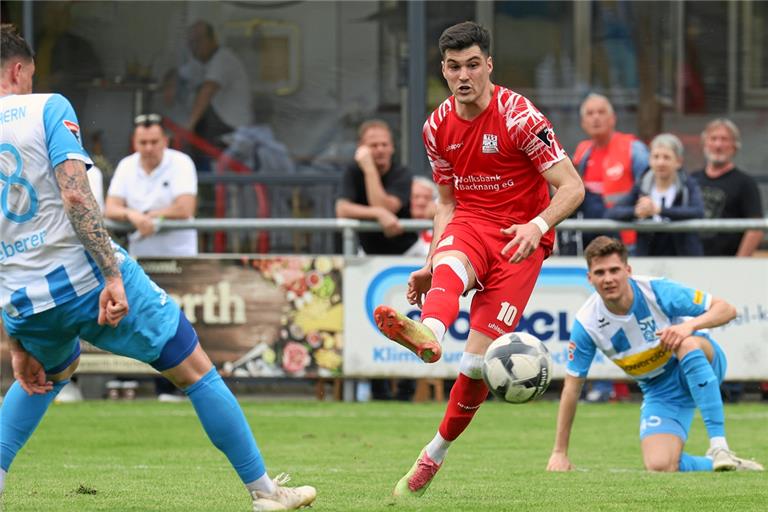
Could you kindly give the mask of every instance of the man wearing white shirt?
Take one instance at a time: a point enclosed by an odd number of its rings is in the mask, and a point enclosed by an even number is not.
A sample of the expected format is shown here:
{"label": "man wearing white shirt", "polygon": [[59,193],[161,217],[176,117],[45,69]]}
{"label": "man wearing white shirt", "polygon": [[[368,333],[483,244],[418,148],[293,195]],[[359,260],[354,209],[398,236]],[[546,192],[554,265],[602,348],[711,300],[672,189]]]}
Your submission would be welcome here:
{"label": "man wearing white shirt", "polygon": [[188,28],[188,44],[194,59],[202,65],[202,82],[198,87],[189,117],[186,123],[186,128],[209,140],[213,144],[220,144],[219,137],[240,127],[252,124],[251,94],[250,81],[245,67],[231,49],[220,46],[212,26],[204,21],[197,21]]}
{"label": "man wearing white shirt", "polygon": [[135,152],[121,160],[116,169],[107,194],[105,216],[114,221],[129,221],[137,230],[129,236],[129,253],[135,257],[178,256],[195,256],[197,252],[197,233],[195,229],[157,231],[158,222],[164,219],[193,219],[196,206],[197,178],[195,166],[190,157],[181,152],[168,148],[168,140],[161,125],[162,117],[156,114],[145,114],[136,117],[133,138]]}

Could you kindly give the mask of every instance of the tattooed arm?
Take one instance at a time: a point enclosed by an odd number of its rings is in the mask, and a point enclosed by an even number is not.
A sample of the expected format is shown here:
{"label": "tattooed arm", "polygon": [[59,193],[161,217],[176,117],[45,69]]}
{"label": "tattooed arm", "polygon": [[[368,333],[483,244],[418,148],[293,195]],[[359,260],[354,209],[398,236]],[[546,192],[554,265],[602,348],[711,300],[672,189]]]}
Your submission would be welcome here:
{"label": "tattooed arm", "polygon": [[76,160],[66,160],[55,168],[55,174],[61,193],[64,209],[80,241],[99,267],[105,279],[105,285],[99,300],[99,324],[108,324],[115,327],[128,312],[128,304],[122,282],[122,278],[111,244],[111,239],[104,225],[100,209],[91,191],[86,173],[85,164]]}

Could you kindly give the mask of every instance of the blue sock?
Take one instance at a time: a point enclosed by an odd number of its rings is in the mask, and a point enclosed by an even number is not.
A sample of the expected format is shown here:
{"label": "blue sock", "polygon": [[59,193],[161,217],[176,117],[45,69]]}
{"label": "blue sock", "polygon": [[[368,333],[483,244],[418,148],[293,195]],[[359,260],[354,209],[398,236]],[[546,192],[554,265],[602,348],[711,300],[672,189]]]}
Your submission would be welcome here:
{"label": "blue sock", "polygon": [[686,354],[680,362],[681,367],[683,371],[692,397],[702,416],[709,438],[718,437],[725,437],[723,404],[718,381],[710,364],[702,350],[697,349]]}
{"label": "blue sock", "polygon": [[53,389],[48,393],[40,395],[28,395],[17,381],[13,382],[6,395],[0,408],[0,468],[7,472],[18,452],[26,442],[42,419],[50,404],[69,380],[54,383]]}
{"label": "blue sock", "polygon": [[247,421],[236,399],[219,375],[214,366],[202,379],[184,390],[190,399],[203,426],[211,442],[225,454],[245,485],[251,483],[266,473],[265,465]]}
{"label": "blue sock", "polygon": [[713,466],[712,459],[704,456],[692,456],[686,453],[682,453],[679,462],[679,472],[702,471],[713,471]]}

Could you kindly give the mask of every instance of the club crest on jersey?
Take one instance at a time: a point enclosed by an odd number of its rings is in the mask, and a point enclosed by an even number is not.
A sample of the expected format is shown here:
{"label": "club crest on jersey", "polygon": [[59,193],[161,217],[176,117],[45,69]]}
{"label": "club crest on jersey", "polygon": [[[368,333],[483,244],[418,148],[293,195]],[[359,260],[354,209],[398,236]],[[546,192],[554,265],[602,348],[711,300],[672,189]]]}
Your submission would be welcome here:
{"label": "club crest on jersey", "polygon": [[61,121],[67,129],[74,135],[78,142],[78,143],[82,144],[79,125],[73,122],[66,120]]}
{"label": "club crest on jersey", "polygon": [[638,319],[638,324],[643,334],[643,336],[646,342],[652,342],[657,338],[656,334],[656,324],[652,316],[642,319]]}
{"label": "club crest on jersey", "polygon": [[497,135],[493,134],[483,134],[482,153],[498,153],[498,139]]}

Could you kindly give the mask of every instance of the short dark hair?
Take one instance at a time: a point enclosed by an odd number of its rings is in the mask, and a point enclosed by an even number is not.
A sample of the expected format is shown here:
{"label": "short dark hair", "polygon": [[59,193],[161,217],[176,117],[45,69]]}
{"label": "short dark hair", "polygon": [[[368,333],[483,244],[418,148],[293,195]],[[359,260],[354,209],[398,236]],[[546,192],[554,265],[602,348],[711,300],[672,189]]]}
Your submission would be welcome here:
{"label": "short dark hair", "polygon": [[491,38],[489,31],[481,25],[472,21],[467,21],[454,25],[444,30],[439,39],[439,51],[444,59],[446,50],[464,50],[476,44],[479,48],[486,57],[490,54]]}
{"label": "short dark hair", "polygon": [[4,66],[7,61],[19,58],[29,62],[33,59],[34,54],[25,39],[19,35],[15,26],[11,24],[2,24],[0,27],[0,65]]}
{"label": "short dark hair", "polygon": [[626,247],[620,240],[606,236],[598,236],[587,245],[584,254],[589,269],[593,260],[596,258],[604,257],[613,254],[618,254],[621,260],[624,264],[628,264],[628,251]]}
{"label": "short dark hair", "polygon": [[194,22],[188,26],[188,30],[196,29],[194,28],[198,27],[202,27],[204,32],[205,36],[211,39],[216,39],[216,34],[214,28],[212,24],[203,20],[199,19]]}

